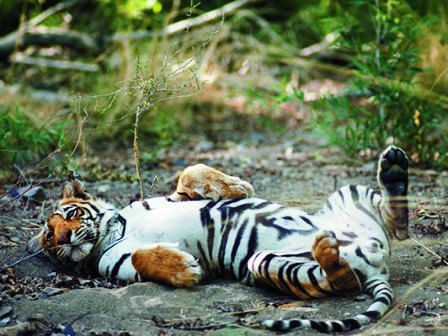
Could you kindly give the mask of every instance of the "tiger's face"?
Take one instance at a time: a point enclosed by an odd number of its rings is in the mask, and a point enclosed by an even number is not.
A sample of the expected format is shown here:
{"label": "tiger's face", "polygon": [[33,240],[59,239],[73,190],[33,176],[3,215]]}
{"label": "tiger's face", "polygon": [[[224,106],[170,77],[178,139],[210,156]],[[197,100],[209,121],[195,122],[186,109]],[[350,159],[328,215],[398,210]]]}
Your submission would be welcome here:
{"label": "tiger's face", "polygon": [[63,198],[60,202],[58,209],[52,214],[48,218],[42,231],[28,242],[28,251],[32,253],[43,250],[50,256],[64,263],[74,262],[77,263],[86,258],[92,251],[99,237],[99,222],[102,215],[101,210],[96,207],[93,202],[90,195],[85,191],[81,183],[76,180],[65,184],[63,188]]}
{"label": "tiger's face", "polygon": [[98,238],[98,231],[95,218],[90,212],[87,204],[70,203],[61,205],[59,209],[49,217],[41,235],[39,244],[48,254],[62,261],[66,261],[79,262],[88,256],[92,250]]}

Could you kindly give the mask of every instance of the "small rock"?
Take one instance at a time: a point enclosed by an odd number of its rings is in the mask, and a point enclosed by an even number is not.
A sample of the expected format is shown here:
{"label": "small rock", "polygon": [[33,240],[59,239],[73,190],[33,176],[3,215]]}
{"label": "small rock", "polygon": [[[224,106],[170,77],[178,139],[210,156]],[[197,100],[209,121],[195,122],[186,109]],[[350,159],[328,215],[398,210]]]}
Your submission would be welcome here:
{"label": "small rock", "polygon": [[103,194],[107,193],[110,189],[111,188],[110,185],[101,185],[97,187],[97,191],[99,194]]}
{"label": "small rock", "polygon": [[32,334],[32,332],[36,331],[34,324],[27,322],[17,323],[16,325],[2,328],[0,328],[0,335],[16,336],[21,335],[25,335]]}
{"label": "small rock", "polygon": [[33,187],[27,191],[28,187],[24,188],[20,188],[24,193],[23,192],[23,197],[37,203],[43,203],[47,197],[44,188],[40,186],[35,186],[37,187]]}
{"label": "small rock", "polygon": [[5,317],[10,314],[11,314],[12,310],[13,309],[9,306],[2,306],[4,307],[0,307],[0,319]]}
{"label": "small rock", "polygon": [[38,295],[37,293],[36,299],[44,299],[48,297],[54,296],[62,294],[66,292],[66,290],[59,288],[45,287]]}

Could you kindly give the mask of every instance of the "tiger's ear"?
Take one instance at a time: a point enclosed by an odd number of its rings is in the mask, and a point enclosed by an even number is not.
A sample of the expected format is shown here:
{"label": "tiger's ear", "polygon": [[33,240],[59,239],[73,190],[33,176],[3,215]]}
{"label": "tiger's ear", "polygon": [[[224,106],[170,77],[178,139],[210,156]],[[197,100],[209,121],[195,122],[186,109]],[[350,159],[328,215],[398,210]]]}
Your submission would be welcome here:
{"label": "tiger's ear", "polygon": [[68,178],[68,181],[64,183],[62,190],[63,197],[64,199],[71,198],[77,198],[85,200],[92,199],[91,195],[87,192],[84,186],[78,177],[79,177],[75,172],[71,171],[70,170]]}

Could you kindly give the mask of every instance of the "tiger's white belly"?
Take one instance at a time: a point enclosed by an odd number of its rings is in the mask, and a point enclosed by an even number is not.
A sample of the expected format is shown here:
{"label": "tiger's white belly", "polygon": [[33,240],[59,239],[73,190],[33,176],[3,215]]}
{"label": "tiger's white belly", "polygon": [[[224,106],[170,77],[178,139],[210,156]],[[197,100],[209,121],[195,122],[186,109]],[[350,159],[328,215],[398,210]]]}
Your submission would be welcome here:
{"label": "tiger's white belly", "polygon": [[[338,240],[350,244],[341,244],[340,253],[350,264],[367,274],[372,275],[378,271],[377,267],[385,264],[389,254],[389,245],[385,234],[371,218],[364,218],[365,225],[359,226],[360,218],[351,218],[353,214],[347,215],[333,211],[323,211],[313,216],[295,208],[286,208],[274,203],[264,204],[265,200],[255,199],[247,199],[230,202],[225,211],[218,205],[207,213],[210,218],[202,218],[201,211],[211,202],[207,200],[188,202],[168,202],[163,198],[153,198],[140,202],[136,202],[122,210],[120,214],[126,219],[126,238],[115,247],[101,260],[100,265],[116,259],[115,254],[129,253],[138,248],[143,248],[158,243],[169,243],[178,244],[179,249],[192,254],[209,273],[213,273],[218,269],[222,272],[231,273],[238,278],[241,274],[241,265],[246,263],[248,254],[258,251],[290,252],[299,255],[310,253],[315,235],[322,230],[330,230],[334,232]],[[244,210],[235,215],[230,214],[235,209],[246,204],[260,204],[260,210]],[[360,266],[359,248],[367,259]],[[234,253],[230,247],[223,248],[222,244],[233,244],[238,251]],[[252,251],[244,246],[251,246],[251,240],[256,240]],[[285,231],[284,236],[280,236],[278,227]],[[309,220],[313,225],[307,224],[303,219]],[[350,223],[358,223],[354,228]],[[266,225],[259,224],[265,220]],[[220,202],[226,205],[226,200]],[[230,216],[225,217],[226,211]],[[125,269],[133,267],[129,265]]]}

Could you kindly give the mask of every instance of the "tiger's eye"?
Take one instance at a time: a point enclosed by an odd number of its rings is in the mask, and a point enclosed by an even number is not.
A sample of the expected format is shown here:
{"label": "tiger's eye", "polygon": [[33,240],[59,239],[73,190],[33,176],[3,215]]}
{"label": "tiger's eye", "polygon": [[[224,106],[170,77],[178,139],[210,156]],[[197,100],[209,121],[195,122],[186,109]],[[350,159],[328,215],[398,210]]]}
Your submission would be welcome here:
{"label": "tiger's eye", "polygon": [[77,215],[77,209],[73,209],[69,211],[66,215],[66,220],[70,220],[71,219]]}

